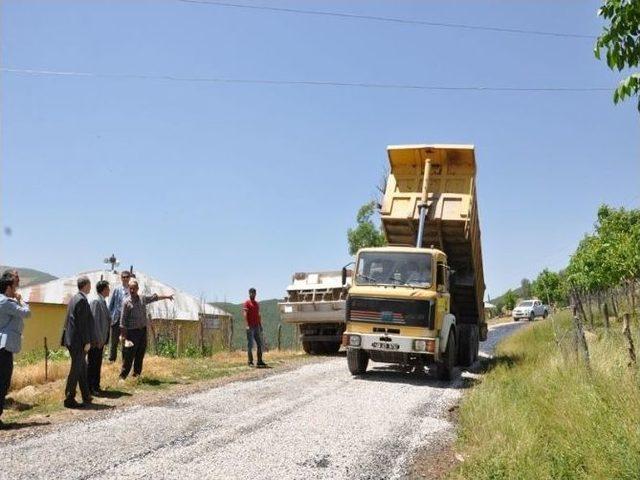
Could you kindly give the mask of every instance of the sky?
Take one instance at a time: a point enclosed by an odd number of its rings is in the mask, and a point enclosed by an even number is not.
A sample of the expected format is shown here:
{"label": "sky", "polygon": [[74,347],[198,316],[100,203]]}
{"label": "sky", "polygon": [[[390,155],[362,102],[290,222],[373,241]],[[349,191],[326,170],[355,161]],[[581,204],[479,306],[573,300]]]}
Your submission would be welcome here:
{"label": "sky", "polygon": [[[598,205],[640,206],[640,117],[633,101],[614,107],[609,91],[522,92],[372,88],[169,80],[158,77],[243,79],[479,87],[544,88],[548,87],[613,88],[622,77],[593,56],[593,39],[510,33],[260,10],[171,0],[127,1],[1,1],[0,6],[0,93],[1,263],[39,269],[61,277],[105,267],[102,260],[113,252],[122,262],[188,292],[215,301],[242,301],[249,286],[257,287],[259,299],[282,297],[294,271],[337,270],[350,261],[345,231],[355,223],[357,208],[373,198],[386,162],[386,145],[414,143],[468,143],[476,145],[478,198],[487,293],[493,298],[545,268],[561,269],[583,235],[592,229]],[[598,36],[601,26],[595,1],[432,1],[406,0],[336,1],[236,0],[235,4],[262,5],[448,23]],[[5,69],[76,72],[83,75],[53,75],[13,72]]]}

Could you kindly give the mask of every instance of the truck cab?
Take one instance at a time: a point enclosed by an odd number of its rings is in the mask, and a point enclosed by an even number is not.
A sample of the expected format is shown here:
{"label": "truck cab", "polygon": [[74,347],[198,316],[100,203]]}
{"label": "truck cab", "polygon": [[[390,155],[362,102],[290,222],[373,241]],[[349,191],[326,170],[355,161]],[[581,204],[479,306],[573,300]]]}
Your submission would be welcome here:
{"label": "truck cab", "polygon": [[438,374],[443,378],[450,375],[450,359],[446,358],[448,345],[451,354],[455,354],[455,317],[450,314],[449,271],[446,254],[435,248],[392,247],[362,249],[358,252],[355,270],[347,302],[346,313],[347,328],[342,341],[348,349],[348,362],[351,373],[360,374],[365,371],[368,361],[383,362],[400,364],[408,368],[413,367],[422,368],[427,365],[439,365]]}

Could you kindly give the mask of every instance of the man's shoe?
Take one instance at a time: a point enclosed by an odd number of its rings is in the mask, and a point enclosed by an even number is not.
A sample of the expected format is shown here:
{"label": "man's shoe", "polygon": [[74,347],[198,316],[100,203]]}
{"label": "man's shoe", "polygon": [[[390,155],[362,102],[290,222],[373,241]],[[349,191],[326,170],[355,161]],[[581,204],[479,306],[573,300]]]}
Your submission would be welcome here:
{"label": "man's shoe", "polygon": [[267,364],[263,363],[265,362],[260,361],[257,363],[257,367],[267,367]]}
{"label": "man's shoe", "polygon": [[82,408],[82,405],[72,398],[68,398],[64,400],[63,404],[65,408],[73,409],[77,409]]}
{"label": "man's shoe", "polygon": [[90,395],[89,397],[83,398],[83,404],[86,405],[91,404],[93,400],[93,399]]}
{"label": "man's shoe", "polygon": [[249,361],[248,364],[248,366],[252,366],[250,367],[254,366],[254,363],[251,361]]}

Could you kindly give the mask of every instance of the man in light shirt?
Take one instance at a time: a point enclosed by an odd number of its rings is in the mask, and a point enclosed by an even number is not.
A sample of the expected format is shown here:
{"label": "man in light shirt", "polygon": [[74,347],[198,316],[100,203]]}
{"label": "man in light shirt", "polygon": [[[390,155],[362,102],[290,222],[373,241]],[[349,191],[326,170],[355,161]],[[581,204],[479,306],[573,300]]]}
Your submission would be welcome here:
{"label": "man in light shirt", "polygon": [[[24,319],[30,315],[29,305],[22,301],[21,296],[17,291],[19,279],[13,272],[7,271],[0,278],[0,415],[2,415],[5,398],[10,386],[13,369],[13,355],[21,350],[21,339],[24,326]],[[0,429],[4,425],[0,419]]]}

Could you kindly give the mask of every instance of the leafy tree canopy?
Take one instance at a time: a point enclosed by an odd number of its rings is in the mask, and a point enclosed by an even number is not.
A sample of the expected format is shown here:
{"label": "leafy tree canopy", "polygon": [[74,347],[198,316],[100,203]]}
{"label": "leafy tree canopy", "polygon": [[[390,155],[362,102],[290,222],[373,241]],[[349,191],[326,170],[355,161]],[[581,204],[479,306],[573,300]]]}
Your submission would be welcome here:
{"label": "leafy tree canopy", "polygon": [[517,300],[517,294],[510,289],[505,293],[504,298],[504,306],[505,306],[507,310],[513,310],[515,307]]}
{"label": "leafy tree canopy", "polygon": [[[608,22],[608,26],[604,27],[603,33],[598,37],[594,50],[596,58],[600,59],[602,50],[606,52],[606,61],[609,68],[613,70],[621,71],[628,68],[636,68],[640,63],[640,0],[605,0],[597,14]],[[629,97],[638,95],[640,91],[640,73],[636,72],[622,80],[614,92],[613,99],[615,104]],[[640,97],[637,104],[640,111]]]}
{"label": "leafy tree canopy", "polygon": [[359,210],[357,216],[357,224],[355,228],[350,228],[347,233],[349,248],[349,253],[353,256],[360,248],[373,247],[379,247],[387,244],[385,237],[381,230],[375,225],[371,219],[375,212],[375,207],[376,203],[373,201],[362,206]]}

